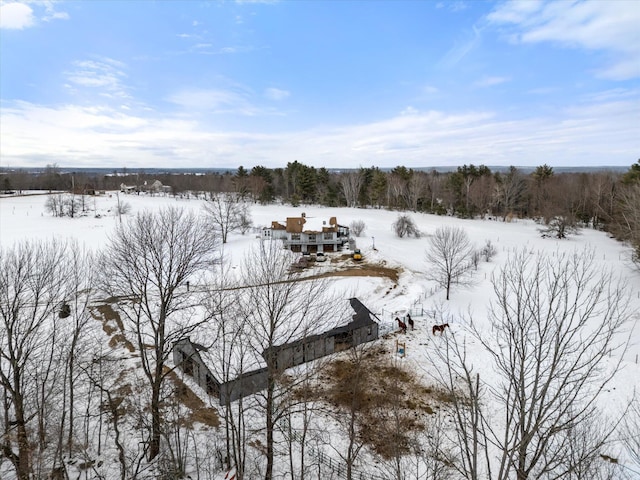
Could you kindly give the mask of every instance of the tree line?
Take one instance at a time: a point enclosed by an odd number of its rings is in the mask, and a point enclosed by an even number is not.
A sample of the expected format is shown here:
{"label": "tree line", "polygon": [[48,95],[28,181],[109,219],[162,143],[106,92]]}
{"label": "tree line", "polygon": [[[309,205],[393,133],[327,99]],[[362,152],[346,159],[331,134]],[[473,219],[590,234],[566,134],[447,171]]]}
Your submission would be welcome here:
{"label": "tree line", "polygon": [[[512,166],[505,171],[492,171],[486,166],[464,165],[451,172],[425,171],[399,166],[387,171],[372,167],[340,172],[332,172],[323,167],[318,168],[294,161],[281,168],[271,169],[258,165],[248,170],[241,166],[234,172],[198,174],[149,174],[142,171],[135,172],[123,171],[111,175],[61,174],[57,165],[49,165],[42,173],[32,174],[21,171],[3,172],[0,184],[5,191],[26,190],[73,190],[80,194],[90,190],[118,190],[121,184],[140,185],[158,180],[171,187],[173,195],[184,195],[190,192],[238,194],[244,200],[268,204],[277,200],[294,205],[309,204],[371,208],[380,208],[448,215],[464,218],[487,217],[507,221],[512,218],[533,218],[546,225],[552,225],[554,231],[586,226],[607,231],[620,240],[628,241],[634,246],[636,259],[640,258],[640,160],[623,173],[604,170],[587,173],[557,173],[547,164],[536,167],[530,174]],[[58,210],[63,212],[65,207],[61,204]]]}

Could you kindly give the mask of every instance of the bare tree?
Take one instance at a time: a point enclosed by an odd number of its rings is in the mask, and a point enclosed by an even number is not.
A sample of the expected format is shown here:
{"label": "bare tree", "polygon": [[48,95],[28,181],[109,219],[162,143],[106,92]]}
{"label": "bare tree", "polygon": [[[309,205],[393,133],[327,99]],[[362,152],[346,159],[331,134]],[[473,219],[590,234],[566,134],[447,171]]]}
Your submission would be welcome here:
{"label": "bare tree", "polygon": [[400,172],[391,172],[387,178],[387,199],[388,207],[401,209],[406,206],[406,202],[407,180]]}
{"label": "bare tree", "polygon": [[[453,480],[455,471],[454,465],[457,458],[454,453],[453,447],[455,443],[449,442],[446,433],[448,429],[450,417],[443,412],[434,412],[426,422],[425,429],[414,434],[410,444],[410,453],[405,460],[410,470],[416,474],[411,476],[418,480]],[[408,473],[405,478],[410,478]]]}
{"label": "bare tree", "polygon": [[242,235],[244,235],[253,227],[253,222],[248,205],[245,203],[240,214],[239,225],[238,229],[239,229]]}
{"label": "bare tree", "polygon": [[[69,289],[68,296],[63,301],[58,314],[60,318],[56,323],[56,328],[61,336],[61,351],[64,355],[65,369],[61,378],[64,382],[65,390],[60,407],[61,415],[61,427],[59,432],[58,463],[63,463],[63,456],[72,457],[77,443],[77,423],[76,414],[78,407],[76,400],[77,383],[80,375],[79,366],[86,360],[87,355],[94,350],[93,339],[88,335],[89,323],[92,318],[90,308],[90,293],[94,285],[94,256],[92,252],[81,247],[74,242],[69,244],[69,249],[65,260],[66,268],[65,279]],[[62,435],[67,427],[66,440]]]}
{"label": "bare tree", "polygon": [[487,213],[489,213],[494,200],[493,194],[495,190],[496,181],[494,177],[490,175],[482,175],[473,183],[467,193],[467,197],[470,202],[469,208],[483,219]]}
{"label": "bare tree", "polygon": [[131,205],[130,203],[121,201],[120,198],[119,192],[116,192],[117,201],[116,208],[116,216],[117,214],[120,222],[121,224],[122,220],[122,215],[126,215],[130,213],[131,211]]}
{"label": "bare tree", "polygon": [[449,300],[451,285],[454,282],[462,282],[464,275],[472,268],[471,257],[473,249],[466,233],[461,227],[439,227],[430,239],[430,246],[426,253],[426,259],[430,266],[427,272],[427,277],[446,289],[446,299]]}
{"label": "bare tree", "polygon": [[630,458],[634,464],[636,469],[640,472],[640,400],[636,397],[631,404],[623,423],[624,431],[624,442]]}
{"label": "bare tree", "polygon": [[82,210],[82,204],[80,199],[73,194],[67,194],[64,198],[64,204],[65,214],[71,218],[75,218]]}
{"label": "bare tree", "polygon": [[361,428],[366,409],[370,407],[370,395],[368,395],[366,382],[367,354],[371,349],[370,345],[362,344],[348,350],[342,364],[336,363],[333,368],[334,382],[329,392],[331,399],[341,407],[337,410],[329,412],[338,424],[344,438],[346,434],[346,447],[342,441],[339,445],[331,443],[331,447],[346,464],[345,479],[352,480],[355,464],[365,444],[361,434]]}
{"label": "bare tree", "polygon": [[356,207],[358,202],[360,191],[364,183],[364,174],[361,168],[360,170],[346,173],[343,173],[340,177],[340,184],[347,203],[347,207]]}
{"label": "bare tree", "polygon": [[624,187],[620,195],[618,214],[618,223],[617,230],[620,237],[628,241],[631,245],[633,249],[632,260],[638,265],[640,265],[640,182],[630,185]]}
{"label": "bare tree", "polygon": [[434,170],[429,173],[427,181],[428,183],[427,188],[427,192],[429,196],[429,206],[428,210],[433,213],[440,212],[444,209],[441,203],[441,201],[445,179],[444,175],[440,174]]}
{"label": "bare tree", "polygon": [[409,215],[403,214],[398,216],[398,217],[392,226],[395,233],[400,239],[406,236],[412,236],[419,238],[421,234],[415,223]]}
{"label": "bare tree", "polygon": [[[90,392],[86,402],[85,423],[96,423],[95,417],[98,417],[99,431],[102,431],[102,415],[108,416],[115,448],[118,454],[119,479],[136,478],[138,472],[134,470],[137,458],[131,458],[131,452],[127,452],[125,437],[126,437],[124,419],[128,411],[126,398],[131,396],[132,392],[129,386],[119,385],[122,371],[124,366],[121,358],[106,354],[99,350],[93,354],[90,361],[81,365],[80,370],[87,381]],[[95,439],[89,435],[88,428],[85,434],[86,444],[90,441],[97,443],[97,449],[99,454],[102,444],[102,438]],[[94,414],[92,410],[94,389],[97,390],[98,413]]]}
{"label": "bare tree", "polygon": [[366,225],[364,221],[360,220],[355,220],[350,223],[349,228],[351,233],[357,237],[358,237],[365,231],[366,227]]}
{"label": "bare tree", "polygon": [[211,193],[204,205],[204,209],[215,226],[220,232],[222,243],[226,243],[228,238],[228,234],[234,231],[241,229],[245,232],[250,222],[250,215],[248,211],[248,206],[239,194],[235,193]]}
{"label": "bare tree", "polygon": [[35,474],[45,476],[53,465],[58,442],[54,432],[61,427],[60,413],[57,396],[64,387],[61,373],[64,363],[60,353],[61,339],[54,325],[65,298],[69,293],[66,272],[68,248],[66,244],[53,242],[49,243],[24,243],[7,250],[0,249],[0,384],[2,388],[2,411],[0,445],[1,453],[12,465],[19,480],[28,480]]}
{"label": "bare tree", "polygon": [[[437,355],[446,368],[435,369],[436,379],[448,394],[449,400],[447,410],[452,420],[453,426],[453,437],[449,440],[454,449],[453,460],[450,465],[461,475],[468,480],[479,480],[483,478],[493,478],[491,472],[491,463],[489,459],[489,442],[483,407],[483,401],[487,388],[480,380],[479,373],[474,370],[473,364],[469,358],[465,344],[460,344],[454,335],[444,337],[444,347],[435,351]],[[442,317],[444,313],[439,306],[437,314]]]}
{"label": "bare tree", "polygon": [[423,197],[427,190],[428,184],[428,178],[426,173],[419,171],[413,171],[407,183],[407,187],[404,192],[405,198],[405,202],[408,208],[413,211],[417,211],[419,202]]}
{"label": "bare tree", "polygon": [[[239,304],[237,293],[243,286],[237,278],[231,274],[223,258],[221,262],[220,272],[204,300],[204,304],[207,311],[207,323],[202,330],[202,336],[208,349],[206,358],[211,359],[209,366],[216,377],[223,383],[235,380],[255,367],[251,345],[252,341],[250,324],[245,311]],[[238,480],[251,477],[247,472],[249,459],[249,445],[256,439],[248,425],[251,421],[251,412],[256,410],[255,399],[241,397],[235,401],[230,400],[233,391],[226,391],[227,400],[223,406],[226,449],[224,453],[226,468],[235,467]]]}
{"label": "bare tree", "polygon": [[191,296],[181,287],[201,271],[212,268],[217,251],[217,238],[203,220],[195,215],[176,208],[167,208],[156,213],[146,212],[140,213],[127,225],[119,225],[101,258],[100,265],[104,280],[103,287],[108,294],[121,299],[120,310],[136,343],[149,390],[149,408],[151,420],[148,458],[152,460],[159,454],[162,429],[161,395],[164,383],[169,371],[165,366],[174,342],[190,333],[200,322],[193,317]]}
{"label": "bare tree", "polygon": [[558,443],[562,442],[564,446],[564,453],[558,460],[558,464],[553,475],[557,476],[556,472],[560,472],[560,477],[569,480],[612,480],[623,478],[622,466],[614,458],[606,456],[607,448],[614,430],[613,425],[618,422],[611,422],[604,412],[594,411],[595,415],[585,416],[584,420],[575,424],[571,424],[562,432],[558,434]]}
{"label": "bare tree", "polygon": [[578,234],[579,232],[575,218],[569,215],[558,215],[548,219],[543,227],[539,228],[539,231],[543,237],[551,237],[559,239],[564,239],[569,235],[574,234]]}
{"label": "bare tree", "polygon": [[498,205],[502,212],[502,218],[504,222],[508,215],[514,211],[519,209],[527,189],[526,178],[516,168],[512,166],[507,174],[502,175],[498,174],[495,188]]}
{"label": "bare tree", "polygon": [[349,350],[349,361],[352,368],[352,381],[342,387],[344,388],[343,394],[347,397],[348,401],[346,415],[341,415],[341,420],[346,423],[347,438],[348,442],[346,452],[341,455],[347,466],[346,476],[347,480],[351,480],[353,467],[356,460],[364,444],[359,436],[358,425],[362,410],[363,394],[365,387],[362,382],[363,376],[361,373],[361,369],[365,368],[364,358],[367,348],[364,346],[358,346]]}
{"label": "bare tree", "polygon": [[[496,299],[489,311],[491,330],[474,329],[474,333],[489,354],[499,379],[491,388],[491,399],[502,416],[497,425],[488,415],[482,415],[488,437],[499,453],[498,461],[490,477],[500,480],[539,478],[586,478],[577,475],[578,470],[593,471],[592,459],[612,429],[590,430],[588,445],[574,440],[584,438],[578,430],[592,418],[598,418],[596,403],[600,393],[618,371],[626,345],[622,329],[632,316],[628,309],[628,298],[620,280],[615,280],[610,272],[599,274],[595,264],[593,252],[580,252],[553,258],[539,257],[534,259],[524,250],[510,259],[500,273],[492,280]],[[480,400],[482,383],[477,390],[469,390],[472,398]],[[458,354],[459,362],[468,370],[467,359]],[[462,437],[468,443],[471,431],[461,431]],[[570,445],[577,453],[569,459],[567,449]],[[472,445],[480,445],[482,441],[471,441]]]}
{"label": "bare tree", "polygon": [[[619,281],[608,272],[600,274],[593,262],[593,252],[583,252],[551,258],[533,258],[525,250],[510,259],[500,273],[492,279],[496,298],[489,311],[490,329],[469,319],[471,335],[483,345],[488,358],[471,357],[464,344],[454,334],[443,339],[446,347],[437,350],[444,367],[438,379],[449,393],[459,461],[455,463],[457,471],[467,479],[494,478],[498,480],[540,478],[557,479],[616,478],[620,473],[615,466],[604,464],[599,457],[614,428],[596,408],[599,395],[617,372],[626,346],[624,326],[631,317],[628,307],[628,297]],[[483,370],[491,370],[499,376],[489,383],[481,378]],[[481,370],[473,367],[479,363],[485,367]]]}
{"label": "bare tree", "polygon": [[249,323],[253,337],[252,346],[256,356],[266,363],[268,377],[266,390],[258,395],[266,423],[266,464],[265,479],[272,480],[275,454],[275,436],[276,426],[288,409],[287,395],[301,381],[301,377],[287,378],[287,382],[282,382],[284,375],[283,367],[278,363],[278,346],[304,337],[314,330],[323,331],[332,322],[343,317],[336,301],[327,294],[327,288],[324,280],[313,279],[301,281],[298,274],[289,273],[294,254],[283,249],[275,242],[261,242],[258,246],[249,252],[245,259],[242,282],[246,287],[241,291],[242,299],[238,303]]}
{"label": "bare tree", "polygon": [[64,198],[63,194],[50,194],[47,198],[45,205],[45,210],[50,213],[55,217],[63,217],[65,214],[65,205]]}
{"label": "bare tree", "polygon": [[495,247],[492,243],[488,238],[485,242],[485,246],[481,249],[481,254],[485,261],[486,262],[490,262],[493,257],[497,252]]}

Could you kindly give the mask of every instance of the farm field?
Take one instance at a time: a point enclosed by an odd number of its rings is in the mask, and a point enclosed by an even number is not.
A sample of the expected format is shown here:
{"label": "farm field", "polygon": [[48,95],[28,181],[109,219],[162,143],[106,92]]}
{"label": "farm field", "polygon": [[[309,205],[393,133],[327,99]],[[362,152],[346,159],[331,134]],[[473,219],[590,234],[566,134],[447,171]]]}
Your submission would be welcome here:
{"label": "farm field", "polygon": [[[586,229],[563,240],[541,237],[536,222],[516,219],[509,222],[492,219],[465,220],[444,216],[370,209],[255,204],[250,206],[253,228],[243,235],[235,231],[221,248],[224,267],[239,276],[250,250],[261,243],[261,228],[303,213],[309,218],[328,219],[335,216],[342,226],[361,219],[366,225],[365,232],[354,240],[364,256],[361,263],[352,262],[349,251],[327,253],[328,261],[311,263],[303,275],[323,277],[330,292],[343,300],[357,297],[379,320],[380,337],[371,348],[372,363],[394,367],[386,371],[405,387],[401,391],[420,419],[442,415],[446,424],[447,400],[437,396],[447,366],[443,354],[452,340],[463,347],[467,360],[487,388],[497,388],[503,379],[481,338],[497,351],[506,347],[492,328],[491,307],[495,310],[499,300],[493,287],[505,267],[516,258],[528,258],[530,262],[548,261],[551,266],[573,256],[592,258],[594,272],[599,275],[610,270],[615,281],[620,281],[628,302],[626,312],[628,321],[614,339],[613,344],[628,342],[628,346],[604,356],[593,375],[612,373],[612,377],[600,394],[596,403],[612,421],[621,415],[640,387],[640,329],[634,327],[640,311],[640,270],[630,262],[630,250],[603,232]],[[87,200],[87,214],[76,218],[54,218],[44,210],[47,195],[30,195],[0,198],[0,246],[5,251],[25,241],[74,240],[81,246],[99,252],[106,247],[117,226],[141,212],[176,206],[204,216],[203,200],[159,196],[127,195],[110,192]],[[496,253],[487,261],[481,257],[462,282],[452,284],[449,301],[443,288],[432,277],[433,266],[427,260],[426,255],[436,231],[443,227],[462,228],[477,251],[490,242]],[[354,471],[366,478],[390,478],[393,462],[384,460],[383,447],[366,440]],[[623,434],[620,428],[598,452],[615,461],[619,478],[637,478],[640,465],[634,464],[621,439]],[[317,461],[320,478],[344,478],[323,459],[328,455],[339,465],[347,443],[344,434],[335,433],[331,440],[332,448],[309,447],[307,453]],[[348,353],[335,354],[313,392],[330,404],[332,400],[323,378],[341,378],[340,362],[347,361]],[[419,229],[420,237],[398,238],[391,227],[401,213],[407,213]],[[405,458],[401,466],[410,478],[422,478],[431,467],[424,461],[411,462]],[[184,382],[208,408],[215,409],[218,404],[187,377]],[[485,405],[493,414],[495,428],[505,427],[501,406],[491,406],[491,397],[487,395]],[[315,420],[340,433],[340,418],[329,415]],[[405,319],[409,312],[416,326],[402,333],[395,318]],[[196,464],[187,469],[194,478],[223,478],[224,473],[196,474]],[[603,311],[596,308],[585,332],[594,331]],[[282,458],[275,464],[275,471],[284,476],[291,466]],[[367,379],[386,385],[385,370],[370,369],[378,374]],[[116,214],[118,202],[128,202],[131,212],[120,216]],[[0,459],[0,477],[10,478],[8,462]],[[448,323],[449,328],[434,334],[432,325]],[[597,278],[585,288],[589,292],[600,286]],[[117,452],[113,448],[100,455],[106,460]],[[511,297],[505,300],[508,306],[515,306],[518,299]],[[196,427],[199,436],[207,436],[207,430]],[[115,467],[106,478],[116,478]],[[377,417],[366,417],[373,425]],[[254,418],[257,429],[262,419]],[[451,471],[448,478],[460,478]]]}

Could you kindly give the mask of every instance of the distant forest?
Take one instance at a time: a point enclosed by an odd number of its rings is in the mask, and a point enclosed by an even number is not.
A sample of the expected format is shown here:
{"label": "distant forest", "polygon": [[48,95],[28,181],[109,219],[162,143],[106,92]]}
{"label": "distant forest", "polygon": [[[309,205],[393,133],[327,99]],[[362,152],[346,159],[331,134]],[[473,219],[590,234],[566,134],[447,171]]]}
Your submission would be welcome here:
{"label": "distant forest", "polygon": [[105,172],[65,172],[56,165],[50,165],[38,172],[22,170],[0,171],[0,191],[15,192],[26,190],[72,191],[81,194],[120,189],[122,184],[143,190],[157,180],[165,186],[164,195],[184,196],[188,193],[204,196],[220,192],[234,192],[246,201],[267,204],[277,201],[294,205],[317,204],[333,207],[379,208],[457,216],[463,218],[489,217],[507,221],[513,218],[532,218],[546,225],[559,219],[569,227],[588,227],[607,231],[620,240],[629,242],[634,248],[636,261],[640,261],[640,160],[625,171],[618,169],[574,172],[558,171],[545,164],[532,169],[502,168],[498,171],[485,166],[465,165],[449,172],[416,170],[402,166],[384,170],[376,167],[337,172],[311,166],[295,161],[282,168],[253,167],[249,170],[241,166],[236,171],[214,171],[203,173],[166,173],[138,171]]}

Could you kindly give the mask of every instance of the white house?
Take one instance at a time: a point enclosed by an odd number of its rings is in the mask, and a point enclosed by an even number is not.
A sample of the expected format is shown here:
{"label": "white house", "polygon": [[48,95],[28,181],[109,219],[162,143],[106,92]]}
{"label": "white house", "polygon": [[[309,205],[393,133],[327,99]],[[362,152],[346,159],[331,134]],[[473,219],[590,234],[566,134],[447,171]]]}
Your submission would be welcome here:
{"label": "white house", "polygon": [[307,217],[303,212],[300,217],[288,217],[284,224],[274,220],[270,228],[263,228],[262,235],[263,240],[270,239],[282,240],[285,247],[295,252],[336,252],[349,240],[349,228],[338,224],[335,217],[330,217],[328,221],[312,217]]}

